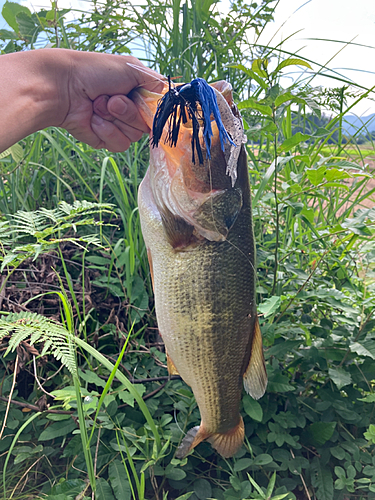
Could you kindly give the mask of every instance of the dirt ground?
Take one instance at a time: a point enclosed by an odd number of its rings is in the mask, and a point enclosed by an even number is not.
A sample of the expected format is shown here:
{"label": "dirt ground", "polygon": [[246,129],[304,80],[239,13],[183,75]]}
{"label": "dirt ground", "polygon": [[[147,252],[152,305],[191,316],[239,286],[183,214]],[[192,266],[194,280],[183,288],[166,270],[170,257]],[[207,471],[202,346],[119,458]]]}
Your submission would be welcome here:
{"label": "dirt ground", "polygon": [[[369,170],[374,174],[373,178],[368,181],[366,188],[367,188],[367,192],[372,190],[375,189],[375,158],[366,158],[364,164],[369,166]],[[361,203],[360,207],[365,208],[371,208],[375,207],[375,191],[369,198],[365,200]]]}

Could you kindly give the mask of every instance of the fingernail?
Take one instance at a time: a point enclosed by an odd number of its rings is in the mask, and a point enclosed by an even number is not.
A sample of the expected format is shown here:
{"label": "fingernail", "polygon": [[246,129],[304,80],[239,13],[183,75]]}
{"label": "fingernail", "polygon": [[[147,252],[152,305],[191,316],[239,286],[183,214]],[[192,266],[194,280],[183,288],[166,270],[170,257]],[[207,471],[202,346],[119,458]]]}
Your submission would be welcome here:
{"label": "fingernail", "polygon": [[104,121],[101,117],[95,114],[93,114],[91,121],[93,124],[98,125],[102,125]]}
{"label": "fingernail", "polygon": [[115,98],[114,98],[111,103],[112,112],[116,114],[121,115],[125,114],[128,108],[128,106],[126,102],[122,99],[119,97]]}

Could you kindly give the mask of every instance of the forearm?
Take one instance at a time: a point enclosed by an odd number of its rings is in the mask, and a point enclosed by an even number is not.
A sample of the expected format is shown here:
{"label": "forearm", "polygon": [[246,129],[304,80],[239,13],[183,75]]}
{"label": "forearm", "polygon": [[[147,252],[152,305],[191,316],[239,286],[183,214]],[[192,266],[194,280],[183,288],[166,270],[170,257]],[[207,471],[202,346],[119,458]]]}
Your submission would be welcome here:
{"label": "forearm", "polygon": [[0,100],[1,104],[0,123],[0,152],[4,150],[21,139],[34,132],[48,126],[59,125],[64,119],[69,107],[67,77],[70,70],[70,62],[69,51],[54,49],[43,49],[33,51],[10,54],[0,56]]}

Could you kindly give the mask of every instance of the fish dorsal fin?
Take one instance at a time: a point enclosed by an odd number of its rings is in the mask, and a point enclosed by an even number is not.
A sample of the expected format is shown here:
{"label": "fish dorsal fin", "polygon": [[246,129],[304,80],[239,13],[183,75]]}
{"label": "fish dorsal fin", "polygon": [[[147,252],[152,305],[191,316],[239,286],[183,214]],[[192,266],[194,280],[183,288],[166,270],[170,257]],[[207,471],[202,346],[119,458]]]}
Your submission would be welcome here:
{"label": "fish dorsal fin", "polygon": [[244,387],[247,393],[254,399],[259,399],[264,395],[267,384],[267,375],[263,352],[262,337],[259,324],[258,317],[255,321],[251,348],[250,359],[246,370],[243,376]]}

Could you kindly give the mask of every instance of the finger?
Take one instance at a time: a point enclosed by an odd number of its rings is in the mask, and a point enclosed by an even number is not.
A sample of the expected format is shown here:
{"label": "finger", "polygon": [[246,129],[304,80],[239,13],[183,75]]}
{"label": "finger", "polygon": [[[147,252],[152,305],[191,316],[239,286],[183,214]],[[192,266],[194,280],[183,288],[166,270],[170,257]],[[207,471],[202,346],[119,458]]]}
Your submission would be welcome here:
{"label": "finger", "polygon": [[158,73],[145,66],[136,58],[129,56],[125,56],[96,53],[85,53],[84,59],[78,51],[71,56],[75,66],[74,69],[77,76],[77,81],[85,81],[84,94],[94,101],[99,95],[114,95],[121,94],[125,95],[129,94],[131,90],[140,86],[156,92],[164,87],[163,83],[164,77]]}
{"label": "finger", "polygon": [[107,110],[111,115],[124,124],[129,125],[133,128],[138,130],[144,133],[148,133],[150,129],[144,121],[139,112],[134,102],[127,97],[122,95],[117,95],[110,98],[107,103]]}
{"label": "finger", "polygon": [[108,101],[110,97],[110,96],[106,95],[102,95],[98,97],[93,101],[93,112],[102,118],[109,121],[113,121],[116,119],[108,110]]}
{"label": "finger", "polygon": [[112,123],[127,137],[132,141],[130,142],[135,142],[141,139],[144,133],[138,129],[135,128],[128,124],[124,123],[119,120],[115,119]]}
{"label": "finger", "polygon": [[103,144],[99,147],[104,147],[112,152],[121,152],[127,150],[131,144],[131,140],[127,136],[123,134],[121,130],[113,123],[103,119],[99,115],[93,114],[91,121],[91,127],[93,131]]}
{"label": "finger", "polygon": [[126,64],[140,74],[136,77],[141,81],[140,86],[148,90],[156,93],[161,92],[166,84],[167,79],[155,71],[143,65],[140,61],[136,59],[133,63],[129,62]]}

